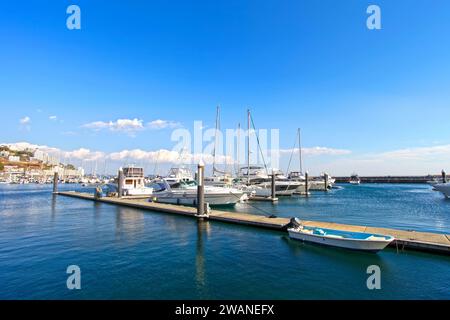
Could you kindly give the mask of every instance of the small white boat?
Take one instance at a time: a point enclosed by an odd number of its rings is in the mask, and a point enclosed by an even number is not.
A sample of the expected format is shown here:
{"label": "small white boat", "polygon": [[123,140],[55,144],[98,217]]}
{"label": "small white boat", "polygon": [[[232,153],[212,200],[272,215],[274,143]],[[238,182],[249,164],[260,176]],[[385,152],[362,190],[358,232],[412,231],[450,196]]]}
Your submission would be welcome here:
{"label": "small white boat", "polygon": [[358,185],[362,182],[361,181],[358,175],[356,174],[352,174],[349,181],[350,184]]}
{"label": "small white boat", "polygon": [[436,184],[433,186],[433,190],[441,192],[446,198],[450,198],[450,182],[448,183],[442,183]]}
{"label": "small white boat", "polygon": [[391,236],[385,235],[367,233],[357,232],[351,232],[332,229],[313,227],[308,227],[301,225],[296,218],[294,222],[293,220],[294,227],[288,229],[290,238],[303,241],[324,245],[337,247],[360,251],[375,252],[382,250],[392,242],[395,238]]}

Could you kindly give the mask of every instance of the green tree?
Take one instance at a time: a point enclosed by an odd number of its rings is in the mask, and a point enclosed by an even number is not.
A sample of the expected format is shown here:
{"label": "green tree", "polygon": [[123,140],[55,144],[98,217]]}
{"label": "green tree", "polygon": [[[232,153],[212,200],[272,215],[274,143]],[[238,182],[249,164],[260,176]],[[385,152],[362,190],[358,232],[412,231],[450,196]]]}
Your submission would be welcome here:
{"label": "green tree", "polygon": [[75,170],[76,169],[74,165],[70,164],[67,164],[66,167],[67,170]]}

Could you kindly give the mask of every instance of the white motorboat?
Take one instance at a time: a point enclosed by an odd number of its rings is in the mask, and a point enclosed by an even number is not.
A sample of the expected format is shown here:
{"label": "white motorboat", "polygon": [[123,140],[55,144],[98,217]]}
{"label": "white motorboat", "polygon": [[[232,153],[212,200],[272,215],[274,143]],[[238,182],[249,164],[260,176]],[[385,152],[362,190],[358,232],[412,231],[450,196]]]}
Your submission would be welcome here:
{"label": "white motorboat", "polygon": [[146,187],[145,184],[144,173],[143,168],[131,166],[129,167],[122,168],[124,177],[122,184],[122,192],[124,196],[151,196],[153,192],[153,188]]}
{"label": "white motorboat", "polygon": [[205,177],[204,180],[205,185],[209,186],[222,187],[229,187],[233,185],[233,179],[230,174],[229,176],[228,174],[218,175],[214,175],[209,177]]}
{"label": "white motorboat", "polygon": [[[322,174],[320,178],[310,179],[308,182],[308,191],[326,191],[324,174]],[[297,171],[294,171],[289,173],[288,178],[289,180],[294,181],[303,182],[304,185],[306,181],[306,178],[302,173]],[[335,183],[335,179],[329,176],[328,177],[327,189],[331,189]],[[301,187],[300,186],[299,192],[304,192],[305,190],[305,186]]]}
{"label": "white motorboat", "polygon": [[[196,181],[181,181],[171,185],[165,180],[162,180],[156,183],[160,189],[153,192],[152,201],[164,203],[183,205],[190,205],[195,206],[197,203],[197,185]],[[242,191],[234,188],[224,188],[220,187],[204,186],[205,202],[212,206],[225,205],[233,205],[240,201],[244,194]]]}
{"label": "white motorboat", "polygon": [[350,184],[358,185],[362,182],[361,181],[358,175],[356,174],[352,174],[349,181]]}
{"label": "white motorboat", "polygon": [[239,180],[244,181],[249,184],[253,184],[263,182],[269,180],[270,178],[265,168],[260,166],[248,166],[250,167],[246,167],[240,168],[239,172],[238,177]]}
{"label": "white motorboat", "polygon": [[[295,193],[300,193],[305,192],[305,183],[303,182],[290,180],[284,176],[282,172],[278,170],[271,170],[275,176],[275,196],[291,196]],[[264,180],[261,175],[261,177],[257,179],[253,179],[253,184],[249,186],[254,192],[254,195],[262,197],[267,197],[271,196],[272,192],[272,179],[268,176]]]}
{"label": "white motorboat", "polygon": [[[288,181],[275,181],[275,196],[292,196],[295,192],[299,192],[298,189],[300,186],[298,182]],[[272,182],[265,182],[250,186],[252,191],[255,196],[264,197],[270,197],[272,193]],[[303,188],[304,191],[304,185]]]}
{"label": "white motorboat", "polygon": [[442,183],[442,180],[441,180],[437,178],[434,178],[431,180],[426,181],[426,183],[432,186]]}
{"label": "white motorboat", "polygon": [[357,232],[353,232],[322,228],[314,227],[309,227],[303,226],[299,220],[295,219],[293,221],[294,227],[288,229],[290,238],[303,241],[324,245],[355,250],[371,252],[377,252],[382,250],[392,242],[395,238],[391,236],[387,235]]}
{"label": "white motorboat", "polygon": [[441,192],[446,198],[450,198],[450,182],[446,183],[440,183],[436,184],[433,186],[433,190]]}
{"label": "white motorboat", "polygon": [[172,167],[166,177],[164,177],[164,180],[170,185],[176,184],[182,182],[188,182],[195,181],[194,176],[191,170],[185,167]]}

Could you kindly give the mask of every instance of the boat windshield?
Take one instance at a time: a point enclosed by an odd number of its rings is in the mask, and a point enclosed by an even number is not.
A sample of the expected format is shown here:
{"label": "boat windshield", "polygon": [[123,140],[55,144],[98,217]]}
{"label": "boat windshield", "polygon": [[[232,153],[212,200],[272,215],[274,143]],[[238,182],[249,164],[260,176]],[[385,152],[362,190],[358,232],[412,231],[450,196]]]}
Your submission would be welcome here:
{"label": "boat windshield", "polygon": [[189,180],[191,181],[182,181],[175,183],[171,186],[172,189],[187,188],[193,187],[197,186],[197,182],[193,180]]}

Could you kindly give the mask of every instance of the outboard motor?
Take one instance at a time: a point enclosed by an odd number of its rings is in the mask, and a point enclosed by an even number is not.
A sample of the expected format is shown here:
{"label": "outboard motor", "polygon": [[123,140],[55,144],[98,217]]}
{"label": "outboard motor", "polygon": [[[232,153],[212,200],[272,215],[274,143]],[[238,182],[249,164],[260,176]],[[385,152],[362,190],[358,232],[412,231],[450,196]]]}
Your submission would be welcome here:
{"label": "outboard motor", "polygon": [[290,220],[290,227],[295,228],[297,228],[301,227],[301,223],[300,223],[299,219],[298,219],[294,217],[293,216]]}

